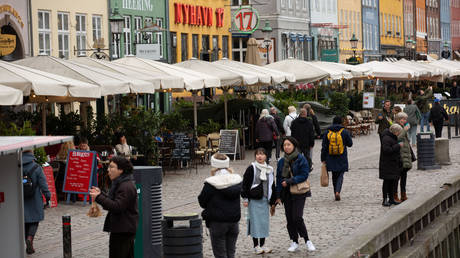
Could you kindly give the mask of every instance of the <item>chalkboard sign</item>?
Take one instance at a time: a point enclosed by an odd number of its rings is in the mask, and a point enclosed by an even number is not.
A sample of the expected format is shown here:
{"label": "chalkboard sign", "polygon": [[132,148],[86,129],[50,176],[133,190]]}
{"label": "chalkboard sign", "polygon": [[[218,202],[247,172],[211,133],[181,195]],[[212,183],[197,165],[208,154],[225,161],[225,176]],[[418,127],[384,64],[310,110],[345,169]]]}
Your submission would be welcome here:
{"label": "chalkboard sign", "polygon": [[191,147],[191,139],[184,133],[176,133],[173,135],[174,147],[172,154],[172,159],[185,160],[189,160],[191,159],[191,155],[190,151]]}
{"label": "chalkboard sign", "polygon": [[239,143],[238,130],[220,130],[220,138],[219,149],[219,153],[226,154],[234,155],[234,161],[236,158],[236,154],[238,153],[239,147]]}

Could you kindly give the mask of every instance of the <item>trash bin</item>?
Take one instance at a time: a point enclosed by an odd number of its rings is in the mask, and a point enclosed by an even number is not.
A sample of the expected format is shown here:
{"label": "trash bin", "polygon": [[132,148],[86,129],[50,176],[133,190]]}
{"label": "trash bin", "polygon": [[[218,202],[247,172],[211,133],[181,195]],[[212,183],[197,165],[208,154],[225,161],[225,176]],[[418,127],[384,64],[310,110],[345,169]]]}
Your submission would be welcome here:
{"label": "trash bin", "polygon": [[134,175],[136,186],[138,193],[139,221],[136,234],[135,245],[135,258],[150,257],[162,257],[162,233],[161,229],[162,217],[162,168],[154,166],[134,166]]}
{"label": "trash bin", "polygon": [[424,170],[439,169],[440,167],[435,161],[435,138],[434,134],[428,132],[424,133],[417,133],[417,170]]}
{"label": "trash bin", "polygon": [[202,231],[203,231],[202,224],[202,219],[195,213],[190,214],[165,214],[162,222],[163,232],[163,248],[164,258],[177,258],[181,257],[194,258],[203,258]]}

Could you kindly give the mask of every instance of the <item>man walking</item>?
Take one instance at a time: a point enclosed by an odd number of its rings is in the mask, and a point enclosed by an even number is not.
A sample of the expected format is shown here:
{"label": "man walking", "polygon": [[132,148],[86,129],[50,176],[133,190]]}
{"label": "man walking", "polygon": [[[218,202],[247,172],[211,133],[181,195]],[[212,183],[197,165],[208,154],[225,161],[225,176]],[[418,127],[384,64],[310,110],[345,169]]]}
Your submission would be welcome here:
{"label": "man walking", "polygon": [[426,92],[422,90],[419,91],[420,95],[415,99],[417,105],[422,113],[420,127],[420,132],[424,132],[425,123],[427,127],[427,132],[431,131],[430,130],[429,119],[430,109],[429,104],[429,100],[431,100],[433,93],[432,86],[429,86]]}
{"label": "man walking", "polygon": [[283,125],[286,137],[287,136],[291,136],[291,129],[290,129],[292,121],[297,118],[297,114],[296,109],[294,106],[289,106],[288,109],[289,114],[285,117]]}
{"label": "man walking", "polygon": [[276,160],[278,160],[280,156],[280,151],[281,139],[284,134],[285,134],[283,126],[283,122],[281,118],[278,116],[277,111],[275,107],[271,107],[270,110],[270,114],[274,119],[276,125],[279,131],[279,137],[275,140],[276,152]]}
{"label": "man walking", "polygon": [[385,100],[384,105],[382,112],[383,113],[379,113],[375,122],[379,125],[378,128],[378,133],[380,137],[380,140],[382,137],[382,132],[386,129],[390,127],[393,122],[394,117],[393,113],[391,109],[391,101],[389,100]]}
{"label": "man walking", "polygon": [[312,163],[310,153],[314,145],[315,132],[313,126],[311,119],[307,119],[307,110],[303,108],[300,111],[299,116],[292,122],[291,127],[291,136],[295,138],[299,143],[299,149],[304,155],[307,159],[312,168]]}

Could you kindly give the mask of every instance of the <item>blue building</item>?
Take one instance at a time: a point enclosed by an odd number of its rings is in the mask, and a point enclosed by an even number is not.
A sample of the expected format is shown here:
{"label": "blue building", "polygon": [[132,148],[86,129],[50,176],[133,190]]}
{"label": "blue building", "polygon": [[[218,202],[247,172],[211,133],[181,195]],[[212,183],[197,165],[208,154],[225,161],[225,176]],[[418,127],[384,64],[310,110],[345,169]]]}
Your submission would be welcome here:
{"label": "blue building", "polygon": [[444,43],[448,42],[447,43],[449,47],[449,51],[451,51],[452,42],[451,41],[451,15],[450,0],[441,0],[440,18],[441,26],[441,39],[442,39],[440,43],[441,44],[440,49],[443,50]]}
{"label": "blue building", "polygon": [[379,31],[380,33],[379,24],[379,0],[362,0],[362,33],[363,49],[365,49],[364,54],[364,62],[367,62],[381,59],[380,50],[380,38]]}

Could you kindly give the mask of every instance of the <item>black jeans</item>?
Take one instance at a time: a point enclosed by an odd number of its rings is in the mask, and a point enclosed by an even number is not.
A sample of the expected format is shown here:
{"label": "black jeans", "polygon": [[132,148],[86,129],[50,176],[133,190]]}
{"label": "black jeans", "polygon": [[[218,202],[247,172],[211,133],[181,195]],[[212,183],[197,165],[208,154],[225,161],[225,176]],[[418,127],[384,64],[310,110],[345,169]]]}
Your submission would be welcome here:
{"label": "black jeans", "polygon": [[135,234],[129,233],[110,233],[109,242],[109,257],[112,258],[134,258],[134,244]]}
{"label": "black jeans", "polygon": [[433,125],[435,129],[435,134],[436,138],[438,138],[442,137],[442,133],[443,125],[444,121],[433,121]]}
{"label": "black jeans", "polygon": [[306,194],[297,195],[293,195],[288,193],[284,201],[285,214],[287,221],[287,227],[290,238],[294,242],[298,243],[298,239],[299,235],[306,240],[305,241],[309,240],[308,234],[303,218],[303,212],[306,198]]}
{"label": "black jeans", "polygon": [[39,225],[39,222],[33,222],[31,223],[25,223],[25,237],[27,238],[29,236],[35,236],[36,233]]}
{"label": "black jeans", "polygon": [[346,172],[332,172],[332,182],[333,180],[334,193],[338,192],[339,193],[341,192],[343,181],[344,173]]}
{"label": "black jeans", "polygon": [[[407,173],[410,169],[404,168],[403,169],[401,172],[400,183],[401,192],[406,192]],[[397,192],[397,182],[396,180],[396,185],[395,192]]]}
{"label": "black jeans", "polygon": [[396,193],[396,189],[398,180],[396,179],[384,179],[383,182],[382,189],[383,197],[384,199],[388,198],[391,200],[395,199],[394,198],[394,194]]}
{"label": "black jeans", "polygon": [[271,155],[273,143],[273,141],[269,141],[267,142],[259,142],[259,147],[261,147],[265,149],[267,154],[267,162],[268,164],[271,158]]}
{"label": "black jeans", "polygon": [[213,251],[215,258],[235,258],[236,244],[239,232],[239,222],[209,222],[209,229],[211,237],[211,243]]}
{"label": "black jeans", "polygon": [[282,140],[281,137],[278,137],[276,141],[275,139],[276,152],[275,156],[277,160],[280,158],[281,141]]}

